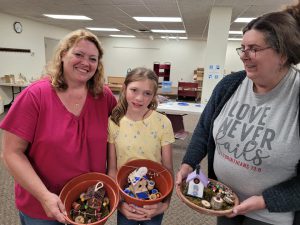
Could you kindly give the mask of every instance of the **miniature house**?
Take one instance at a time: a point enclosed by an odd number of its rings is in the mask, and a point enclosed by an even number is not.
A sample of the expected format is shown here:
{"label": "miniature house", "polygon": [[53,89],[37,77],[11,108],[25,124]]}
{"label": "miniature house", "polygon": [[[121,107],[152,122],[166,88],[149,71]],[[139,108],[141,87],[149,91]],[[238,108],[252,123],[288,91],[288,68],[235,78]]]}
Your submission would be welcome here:
{"label": "miniature house", "polygon": [[207,187],[208,182],[209,183],[208,179],[200,169],[200,168],[199,164],[194,171],[188,175],[186,181],[188,184],[188,189],[187,194],[194,197],[202,198],[203,196],[204,187]]}
{"label": "miniature house", "polygon": [[149,194],[147,186],[148,182],[146,175],[148,171],[149,170],[145,167],[140,167],[132,172],[129,176],[128,179],[130,184],[129,188],[130,190],[137,198],[142,199],[149,199]]}
{"label": "miniature house", "polygon": [[188,184],[188,189],[187,194],[192,196],[195,197],[202,198],[203,196],[204,186],[202,182],[199,182],[201,181],[197,178],[193,178],[195,179],[190,180]]}

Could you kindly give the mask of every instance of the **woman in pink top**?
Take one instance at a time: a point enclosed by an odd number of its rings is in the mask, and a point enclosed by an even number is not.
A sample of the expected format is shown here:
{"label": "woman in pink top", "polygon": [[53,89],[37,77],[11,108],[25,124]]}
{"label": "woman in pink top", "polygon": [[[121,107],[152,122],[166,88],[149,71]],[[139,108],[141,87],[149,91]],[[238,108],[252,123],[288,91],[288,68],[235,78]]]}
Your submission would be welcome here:
{"label": "woman in pink top", "polygon": [[58,195],[64,184],[71,179],[81,174],[92,171],[106,173],[106,154],[108,118],[117,102],[109,89],[103,85],[103,66],[101,62],[103,51],[99,41],[96,36],[86,30],[78,30],[69,34],[60,42],[52,60],[46,67],[47,76],[26,88],[19,95],[0,125],[3,130],[3,157],[5,165],[16,181],[15,190],[16,205],[19,211],[22,225],[43,224],[51,225],[65,223],[64,217],[65,209]]}

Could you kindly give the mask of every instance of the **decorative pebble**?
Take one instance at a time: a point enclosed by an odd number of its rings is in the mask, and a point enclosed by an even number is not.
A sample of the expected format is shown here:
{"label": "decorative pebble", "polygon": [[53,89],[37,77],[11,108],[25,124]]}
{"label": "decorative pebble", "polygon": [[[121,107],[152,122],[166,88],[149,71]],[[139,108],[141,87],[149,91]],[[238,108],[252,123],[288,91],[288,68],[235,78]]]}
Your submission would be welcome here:
{"label": "decorative pebble", "polygon": [[75,218],[75,222],[78,223],[84,224],[84,217],[82,216],[78,216]]}
{"label": "decorative pebble", "polygon": [[202,200],[201,203],[204,207],[208,209],[211,208],[211,204],[207,201],[206,200]]}

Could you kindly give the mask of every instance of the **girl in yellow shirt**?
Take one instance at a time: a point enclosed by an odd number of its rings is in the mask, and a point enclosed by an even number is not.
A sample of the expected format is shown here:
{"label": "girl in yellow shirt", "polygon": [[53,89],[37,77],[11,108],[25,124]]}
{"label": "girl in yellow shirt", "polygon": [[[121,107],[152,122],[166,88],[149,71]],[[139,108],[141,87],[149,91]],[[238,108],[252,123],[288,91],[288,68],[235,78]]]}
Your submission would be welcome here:
{"label": "girl in yellow shirt", "polygon": [[[115,107],[109,120],[109,141],[108,174],[115,179],[117,171],[122,165],[131,160],[138,159],[148,159],[160,163],[173,172],[172,153],[172,148],[171,144],[175,141],[171,123],[166,116],[155,111],[157,104],[156,94],[158,87],[158,77],[152,70],[144,68],[134,68],[127,76],[123,85],[117,106]],[[162,221],[164,211],[168,209],[170,201],[170,197],[162,202],[152,205],[146,205],[142,208],[122,202],[119,207],[117,220],[119,225],[160,225]]]}

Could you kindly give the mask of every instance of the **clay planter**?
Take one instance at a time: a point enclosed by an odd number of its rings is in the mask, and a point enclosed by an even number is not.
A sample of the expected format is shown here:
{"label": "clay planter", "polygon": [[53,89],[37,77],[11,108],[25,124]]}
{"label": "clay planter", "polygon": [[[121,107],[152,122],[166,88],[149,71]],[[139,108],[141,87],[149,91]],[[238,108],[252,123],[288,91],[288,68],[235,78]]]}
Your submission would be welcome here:
{"label": "clay planter", "polygon": [[119,194],[117,185],[112,178],[106,175],[101,173],[92,172],[90,173],[86,173],[74,178],[67,183],[61,191],[59,196],[65,207],[67,212],[66,220],[68,224],[81,225],[81,224],[74,222],[71,217],[70,212],[72,207],[72,203],[78,199],[81,193],[86,192],[89,187],[96,184],[100,181],[103,182],[104,187],[106,191],[106,195],[107,195],[110,201],[110,212],[107,216],[96,222],[89,224],[92,225],[100,225],[104,224],[117,208],[119,201]]}
{"label": "clay planter", "polygon": [[[174,183],[173,181],[173,177],[170,171],[162,165],[156,162],[149,160],[143,159],[134,160],[129,162],[125,164],[118,170],[117,177],[117,184],[121,194],[125,201],[129,204],[133,204],[141,207],[144,205],[149,205],[154,204],[160,202],[172,192],[173,187]],[[140,167],[147,167],[149,173],[154,174],[153,179],[155,182],[155,186],[159,191],[162,195],[161,197],[156,199],[150,200],[145,200],[132,197],[128,195],[123,191],[128,184],[128,176],[131,172]]]}
{"label": "clay planter", "polygon": [[[185,184],[184,180],[181,184],[176,186],[176,193],[177,195],[187,206],[200,213],[209,215],[214,216],[223,216],[227,215],[231,213],[233,208],[226,210],[220,210],[208,209],[195,204],[186,198],[186,197],[183,193],[184,188],[183,185]],[[238,205],[239,204],[239,200],[236,194],[235,193],[231,193],[233,194],[235,198],[233,207]],[[220,182],[216,181],[212,179],[208,179],[211,181],[216,184],[220,184],[230,189],[229,187],[225,185]]]}

